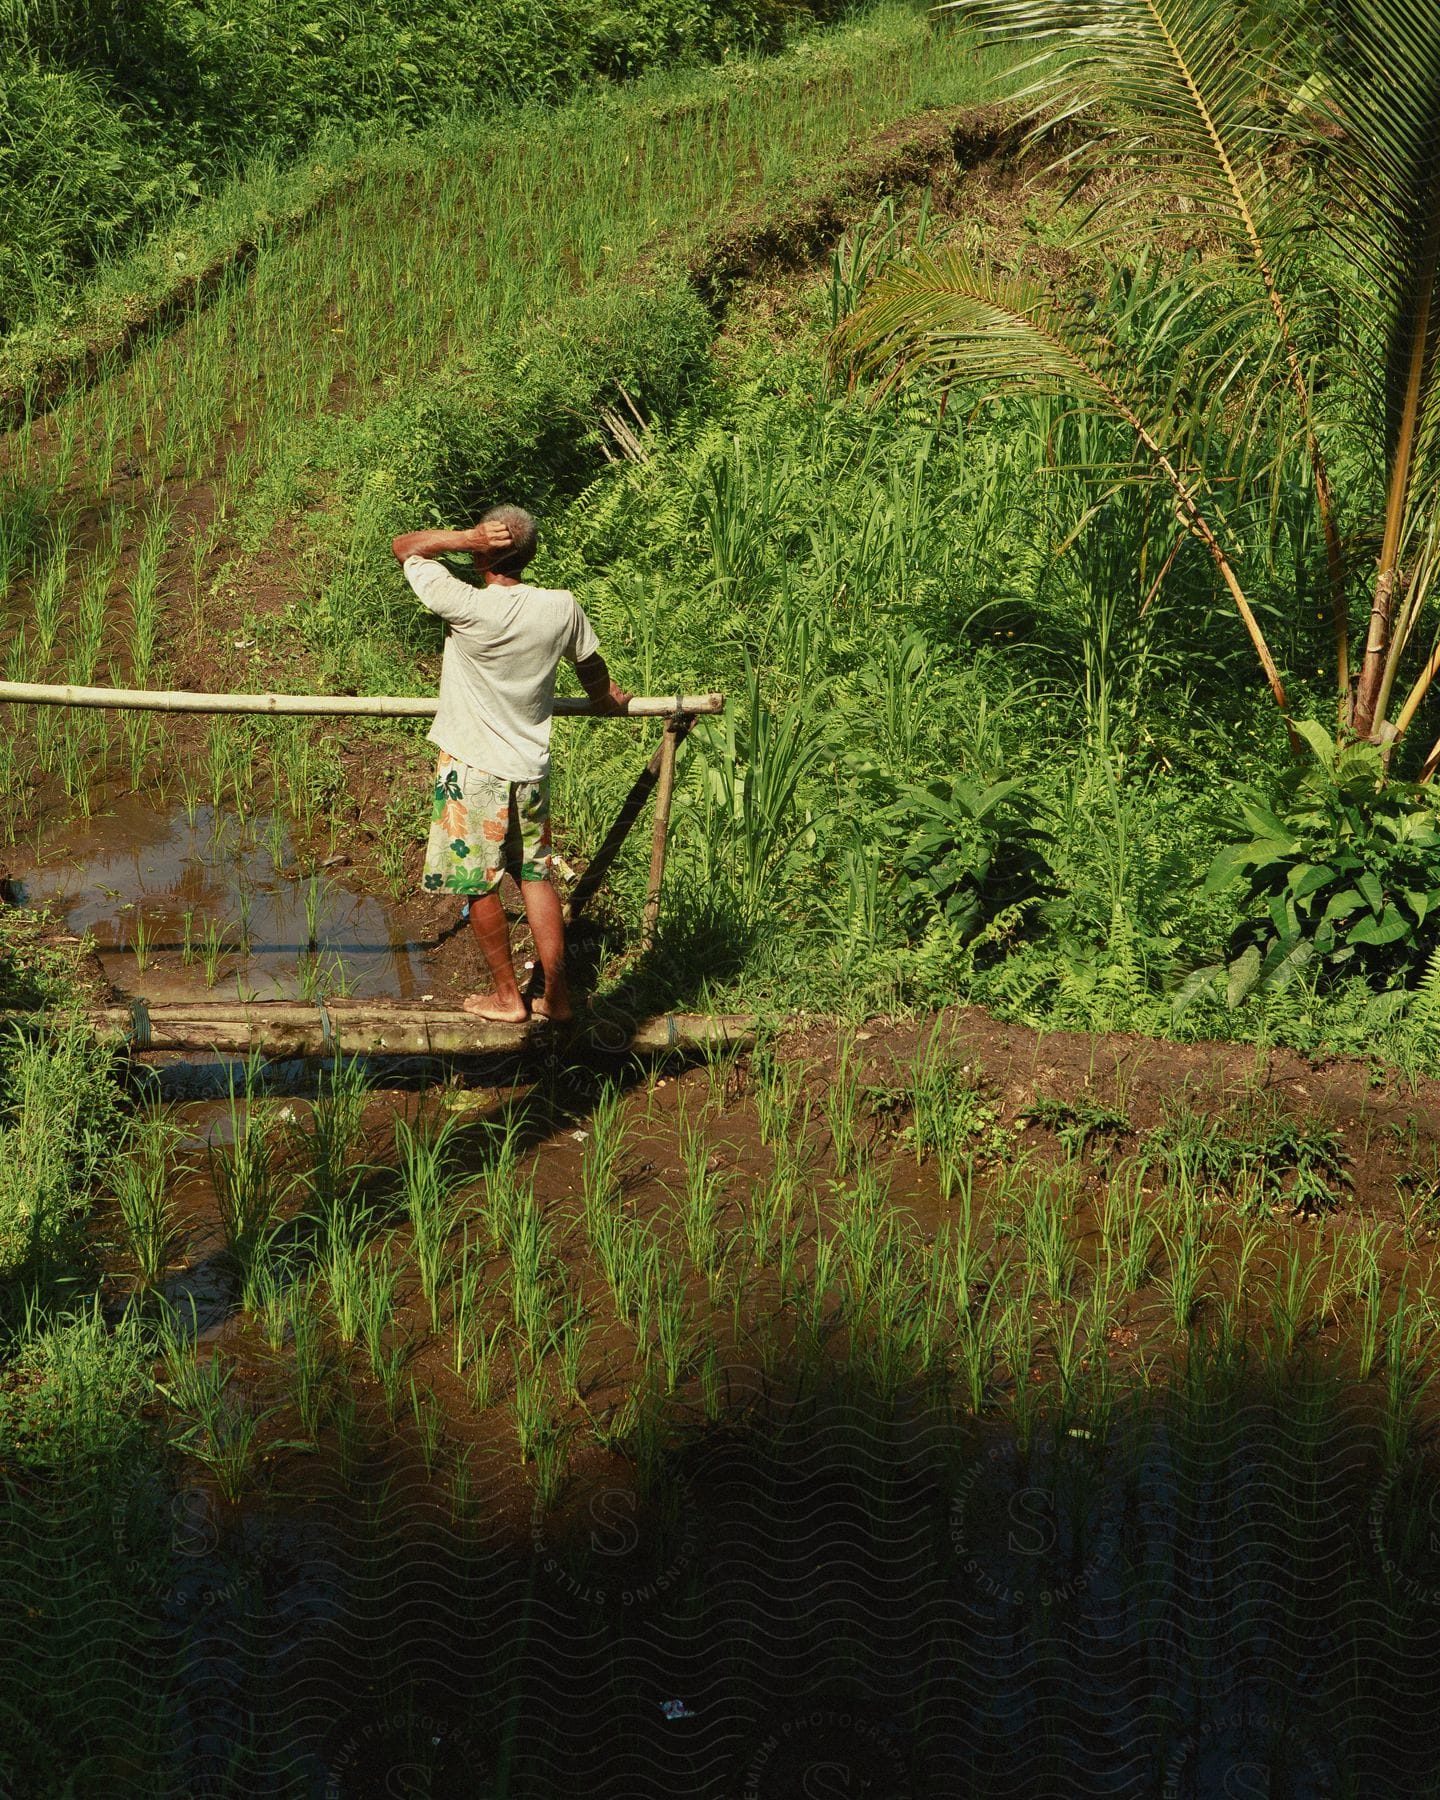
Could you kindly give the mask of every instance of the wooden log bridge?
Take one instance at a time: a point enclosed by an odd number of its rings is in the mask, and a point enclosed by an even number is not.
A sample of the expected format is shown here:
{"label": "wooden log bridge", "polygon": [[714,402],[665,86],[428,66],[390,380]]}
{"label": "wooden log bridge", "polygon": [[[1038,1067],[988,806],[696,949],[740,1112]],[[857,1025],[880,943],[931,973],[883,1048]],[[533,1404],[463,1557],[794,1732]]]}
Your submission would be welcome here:
{"label": "wooden log bridge", "polygon": [[[268,1058],[326,1058],[337,1054],[471,1056],[505,1055],[551,1047],[569,1052],[642,1053],[747,1046],[753,1042],[757,1022],[752,1015],[669,1014],[638,1020],[603,1014],[584,1015],[559,1026],[538,1019],[516,1024],[489,1022],[465,1011],[410,1003],[349,1001],[171,1002],[150,1004],[138,999],[129,1005],[90,1009],[88,1019],[101,1035],[127,1043],[137,1052],[196,1052],[244,1056],[254,1051]],[[6,1023],[33,1026],[44,1014],[9,1012],[0,1015]]]}

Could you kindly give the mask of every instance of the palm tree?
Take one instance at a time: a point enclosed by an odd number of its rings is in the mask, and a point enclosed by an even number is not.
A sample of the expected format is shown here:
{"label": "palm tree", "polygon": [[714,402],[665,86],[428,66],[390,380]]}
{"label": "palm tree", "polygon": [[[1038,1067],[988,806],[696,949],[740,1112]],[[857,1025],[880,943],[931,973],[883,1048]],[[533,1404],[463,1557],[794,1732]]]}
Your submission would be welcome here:
{"label": "palm tree", "polygon": [[[1440,640],[1412,666],[1440,555],[1440,295],[1440,0],[955,0],[953,7],[992,41],[1031,48],[1023,93],[1034,138],[1058,143],[1077,180],[1100,175],[1080,241],[1151,245],[1151,264],[1100,307],[1027,273],[1002,270],[944,246],[894,262],[873,280],[832,341],[836,360],[887,385],[923,368],[948,387],[1059,392],[1124,423],[1136,448],[1129,475],[1167,488],[1179,531],[1203,545],[1234,605],[1288,726],[1289,708],[1280,671],[1235,566],[1244,507],[1295,454],[1303,455],[1324,547],[1340,725],[1389,749],[1405,734],[1440,670]],[[1202,260],[1169,252],[1178,217],[1206,242]],[[1354,667],[1349,619],[1363,579],[1370,610]],[[1340,445],[1345,481],[1334,482],[1326,453]],[[1440,767],[1440,741],[1423,760],[1422,780]]]}

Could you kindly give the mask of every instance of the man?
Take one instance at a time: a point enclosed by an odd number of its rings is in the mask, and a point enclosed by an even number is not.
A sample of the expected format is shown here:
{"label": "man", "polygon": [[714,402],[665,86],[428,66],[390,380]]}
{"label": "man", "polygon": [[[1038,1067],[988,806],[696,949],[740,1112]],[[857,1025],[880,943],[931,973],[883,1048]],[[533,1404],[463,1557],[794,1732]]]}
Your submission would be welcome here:
{"label": "man", "polygon": [[[394,538],[392,549],[419,600],[447,623],[436,721],[428,737],[438,748],[433,819],[426,855],[424,887],[469,896],[469,919],[491,975],[493,994],[467,997],[464,1009],[492,1021],[521,1022],[531,1014],[512,964],[508,925],[498,891],[504,867],[516,874],[545,981],[544,999],[535,1003],[535,1014],[558,1022],[573,1017],[566,975],[563,914],[550,874],[549,745],[556,670],[561,656],[571,660],[595,711],[619,714],[630,698],[611,678],[592,626],[570,592],[531,586],[521,578],[537,547],[536,521],[518,506],[496,506],[468,531],[421,530]],[[484,585],[474,587],[433,559],[443,552],[470,552]]]}

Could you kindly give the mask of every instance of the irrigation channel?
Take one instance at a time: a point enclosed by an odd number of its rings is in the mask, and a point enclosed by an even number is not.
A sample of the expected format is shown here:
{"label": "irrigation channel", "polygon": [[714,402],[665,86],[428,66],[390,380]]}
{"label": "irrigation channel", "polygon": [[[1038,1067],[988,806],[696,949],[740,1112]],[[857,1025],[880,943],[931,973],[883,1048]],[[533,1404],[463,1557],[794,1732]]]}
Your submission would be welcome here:
{"label": "irrigation channel", "polygon": [[[1045,1049],[944,1030],[694,1017],[619,1018],[567,1035],[483,1029],[427,999],[430,963],[395,906],[345,890],[343,869],[304,873],[280,828],[203,806],[147,813],[140,801],[40,844],[21,890],[95,938],[113,1001],[91,1017],[132,1044],[136,1098],[166,1103],[138,1141],[136,1189],[96,1213],[104,1319],[144,1318],[156,1332],[151,1444],[134,1443],[93,1491],[28,1479],[0,1490],[0,1533],[21,1568],[26,1655],[87,1621],[81,1680],[99,1694],[93,1752],[78,1772],[48,1763],[44,1728],[18,1727],[8,1762],[15,1793],[337,1796],[885,1796],[1331,1796],[1435,1792],[1430,1700],[1440,1668],[1434,1469],[1420,1425],[1427,1301],[1381,1319],[1384,1281],[1421,1278],[1379,1225],[1329,1239],[1284,1217],[1287,1182],[1344,1182],[1325,1132],[1284,1132],[1273,1081],[1225,1067],[1205,1144],[1178,1141],[1171,1101],[1121,1045],[1100,1077],[1094,1040]],[[615,830],[629,830],[680,748],[677,726],[640,775]],[[1223,1189],[1203,1155],[1260,1135],[1273,1148]],[[1395,1124],[1362,1095],[1346,1131]],[[663,870],[663,804],[652,839],[652,899]]]}

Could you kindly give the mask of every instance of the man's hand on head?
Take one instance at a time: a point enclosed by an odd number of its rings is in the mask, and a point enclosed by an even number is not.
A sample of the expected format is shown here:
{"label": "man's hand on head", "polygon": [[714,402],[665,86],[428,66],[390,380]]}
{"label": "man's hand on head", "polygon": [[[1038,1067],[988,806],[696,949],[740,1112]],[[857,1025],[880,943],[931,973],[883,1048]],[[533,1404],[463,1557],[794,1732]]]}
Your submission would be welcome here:
{"label": "man's hand on head", "polygon": [[469,549],[483,555],[510,548],[515,541],[509,526],[502,522],[492,521],[478,522],[466,535]]}

